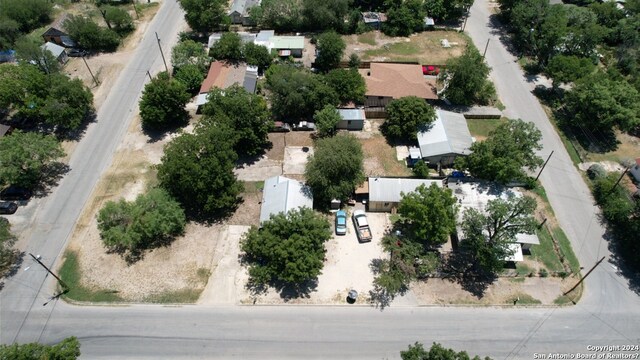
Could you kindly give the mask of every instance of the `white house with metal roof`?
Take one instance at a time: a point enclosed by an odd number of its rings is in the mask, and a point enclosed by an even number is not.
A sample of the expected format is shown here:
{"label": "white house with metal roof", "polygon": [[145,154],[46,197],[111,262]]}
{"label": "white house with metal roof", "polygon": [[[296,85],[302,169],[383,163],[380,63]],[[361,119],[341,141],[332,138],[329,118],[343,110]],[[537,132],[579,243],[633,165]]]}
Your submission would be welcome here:
{"label": "white house with metal roof", "polygon": [[364,126],[365,116],[364,109],[337,109],[341,117],[340,121],[336,127],[339,129],[354,130],[362,130]]}
{"label": "white house with metal roof", "polygon": [[421,185],[428,187],[434,184],[439,187],[443,187],[443,180],[418,179],[410,178],[395,178],[373,177],[368,177],[369,197],[368,210],[372,212],[393,212],[398,206],[403,194],[413,192]]}
{"label": "white house with metal roof", "polygon": [[418,132],[417,138],[422,158],[431,164],[439,164],[445,166],[452,165],[457,156],[464,156],[470,154],[470,150],[473,140],[469,131],[466,120],[463,114],[456,113],[442,110],[436,110],[437,117],[433,124],[428,128]]}
{"label": "white house with metal roof", "polygon": [[260,217],[260,222],[262,223],[270,219],[271,215],[275,215],[279,213],[286,213],[294,209],[298,209],[304,207],[313,208],[313,198],[310,189],[305,185],[299,181],[281,176],[275,176],[265,180],[264,185],[262,203]]}
{"label": "white house with metal roof", "polygon": [[303,52],[304,48],[304,36],[273,36],[270,41],[271,43],[271,49],[277,51],[279,57],[285,57],[292,56],[295,57],[302,57]]}

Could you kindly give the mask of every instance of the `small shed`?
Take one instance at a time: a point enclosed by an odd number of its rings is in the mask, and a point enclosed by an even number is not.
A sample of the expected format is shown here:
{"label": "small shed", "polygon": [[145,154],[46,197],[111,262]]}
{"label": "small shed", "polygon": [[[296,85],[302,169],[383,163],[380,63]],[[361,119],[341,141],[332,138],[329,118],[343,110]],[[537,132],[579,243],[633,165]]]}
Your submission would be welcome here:
{"label": "small shed", "polygon": [[448,166],[452,165],[456,157],[470,154],[470,148],[473,142],[465,117],[461,114],[442,110],[437,110],[437,117],[433,124],[419,132],[417,136],[420,150],[422,158],[431,164],[439,164],[442,166]]}
{"label": "small shed", "polygon": [[260,216],[260,222],[262,223],[269,220],[271,216],[281,213],[286,213],[294,209],[298,209],[304,207],[313,208],[313,198],[310,189],[305,185],[299,181],[281,176],[275,176],[265,180],[264,185],[261,211]]}
{"label": "small shed", "polygon": [[342,120],[338,123],[337,127],[338,129],[355,130],[362,130],[364,126],[364,122],[366,118],[365,115],[364,109],[337,109],[340,115]]}
{"label": "small shed", "polygon": [[68,60],[68,58],[64,47],[63,47],[51,42],[48,42],[41,46],[42,50],[46,50],[50,52],[61,64],[65,64]]}
{"label": "small shed", "polygon": [[304,36],[273,36],[271,39],[271,48],[277,52],[278,56],[283,57],[293,56],[294,57],[302,57],[303,52],[304,48]]}
{"label": "small shed", "polygon": [[52,42],[58,45],[62,46],[66,48],[72,48],[77,46],[76,42],[71,39],[69,35],[62,31],[54,27],[50,27],[42,36],[45,42]]}
{"label": "small shed", "polygon": [[249,13],[249,9],[253,7],[260,6],[262,0],[233,0],[230,9],[228,13],[232,24],[241,24],[247,26],[254,25]]}
{"label": "small shed", "polygon": [[439,180],[404,178],[393,178],[371,177],[368,179],[369,191],[369,199],[368,210],[372,212],[395,212],[402,198],[402,194],[406,194],[415,191],[418,186],[423,185],[428,187],[434,184],[439,187],[443,187],[443,181]]}

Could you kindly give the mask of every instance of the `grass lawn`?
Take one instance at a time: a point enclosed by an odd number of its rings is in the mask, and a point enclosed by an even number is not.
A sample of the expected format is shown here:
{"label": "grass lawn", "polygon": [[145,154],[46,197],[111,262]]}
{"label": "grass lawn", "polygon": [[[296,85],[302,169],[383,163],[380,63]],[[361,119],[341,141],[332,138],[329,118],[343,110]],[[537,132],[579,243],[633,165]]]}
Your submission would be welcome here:
{"label": "grass lawn", "polygon": [[470,132],[472,136],[476,138],[476,140],[481,141],[487,138],[490,132],[497,128],[501,124],[506,123],[506,118],[502,118],[498,119],[467,119],[467,124]]}
{"label": "grass lawn", "polygon": [[406,57],[419,54],[421,50],[417,44],[409,42],[399,42],[386,45],[381,48],[370,50],[364,52],[365,57],[374,57],[385,56],[389,55],[394,56]]}
{"label": "grass lawn", "polygon": [[377,45],[376,38],[376,33],[371,31],[366,33],[358,35],[356,40],[360,43],[367,44],[373,46]]}
{"label": "grass lawn", "polygon": [[64,261],[62,266],[59,271],[60,278],[66,283],[69,288],[69,290],[64,296],[69,299],[77,301],[90,302],[117,302],[122,300],[118,295],[116,291],[102,290],[96,290],[83,286],[81,283],[82,274],[79,265],[76,252],[71,251],[66,251],[64,257]]}
{"label": "grass lawn", "polygon": [[365,173],[374,176],[389,176],[402,177],[413,176],[413,172],[406,165],[403,161],[398,161],[396,157],[396,152],[395,148],[389,145],[384,137],[380,135],[377,135],[367,139],[360,139],[363,148],[365,168]]}

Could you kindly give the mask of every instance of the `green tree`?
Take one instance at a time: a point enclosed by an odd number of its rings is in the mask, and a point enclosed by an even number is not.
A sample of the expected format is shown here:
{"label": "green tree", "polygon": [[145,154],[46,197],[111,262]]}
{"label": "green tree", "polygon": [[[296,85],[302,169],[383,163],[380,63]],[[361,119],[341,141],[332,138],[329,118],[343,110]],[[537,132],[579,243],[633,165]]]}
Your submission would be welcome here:
{"label": "green tree", "polygon": [[180,82],[184,85],[188,93],[193,94],[197,93],[205,77],[200,69],[198,65],[192,64],[186,64],[178,69],[175,74],[174,78]]}
{"label": "green tree", "polygon": [[518,119],[509,121],[499,126],[491,132],[486,140],[474,143],[471,147],[472,154],[457,158],[455,164],[457,168],[469,170],[473,176],[484,179],[504,183],[508,183],[512,181],[523,181],[529,178],[523,168],[532,171],[543,163],[542,159],[536,155],[536,151],[541,149],[540,141],[542,136],[540,132],[533,123],[528,123]]}
{"label": "green tree", "polygon": [[176,72],[183,67],[187,65],[195,65],[203,75],[207,72],[211,61],[203,45],[190,39],[188,39],[178,43],[172,50],[172,64]]}
{"label": "green tree", "polygon": [[[417,341],[414,345],[409,345],[408,350],[400,352],[402,360],[482,360],[477,356],[472,358],[464,351],[457,352],[452,349],[445,348],[441,345],[435,342],[428,351],[424,349],[423,345]],[[485,357],[484,360],[492,360],[488,357]]]}
{"label": "green tree", "polygon": [[415,240],[422,243],[427,246],[443,244],[447,242],[451,233],[455,232],[456,226],[456,217],[458,208],[456,199],[450,189],[439,187],[433,183],[431,186],[420,185],[415,191],[403,195],[398,208],[398,214],[402,216],[404,227]]}
{"label": "green tree", "polygon": [[337,110],[334,106],[330,105],[326,105],[322,110],[316,111],[313,118],[317,128],[318,135],[322,137],[333,136],[336,132],[336,127],[340,121],[341,117]]}
{"label": "green tree", "polygon": [[68,19],[64,21],[64,26],[71,38],[75,40],[81,48],[94,51],[106,51],[108,52],[115,51],[120,42],[120,38],[115,31],[101,27],[91,19],[81,16],[70,15]]}
{"label": "green tree", "polygon": [[139,107],[143,126],[151,128],[163,128],[172,126],[185,124],[188,120],[189,116],[185,108],[186,103],[189,101],[190,97],[185,85],[176,79],[171,79],[166,72],[161,72],[146,85],[143,91]]}
{"label": "green tree", "polygon": [[355,69],[356,71],[359,67],[361,63],[361,60],[357,53],[352,53],[349,58],[349,60],[348,65],[350,69]]}
{"label": "green tree", "polygon": [[390,6],[386,13],[387,17],[387,21],[382,25],[382,30],[386,35],[393,36],[408,36],[415,32],[424,29],[424,18],[426,15],[422,0],[408,0],[404,1],[394,0],[389,2]]}
{"label": "green tree", "polygon": [[249,65],[257,66],[260,73],[267,69],[271,64],[273,60],[273,57],[265,46],[255,44],[252,42],[248,42],[243,45],[243,55],[245,62]]}
{"label": "green tree", "polygon": [[302,15],[303,7],[301,0],[264,0],[259,7],[252,8],[250,12],[261,28],[268,28],[273,29],[278,32],[290,32],[300,30],[302,25],[303,17]]}
{"label": "green tree", "polygon": [[128,202],[123,199],[117,202],[110,201],[105,204],[98,214],[97,218],[100,235],[104,244],[108,249],[124,254],[128,260],[136,260],[144,250],[168,244],[178,235],[182,234],[186,223],[185,215],[179,203],[170,197],[165,190],[156,188],[138,196],[133,202]]}
{"label": "green tree", "polygon": [[624,80],[613,80],[606,74],[599,72],[590,76],[585,77],[576,82],[572,90],[566,94],[565,99],[567,117],[569,124],[578,127],[583,127],[592,131],[599,131],[604,133],[611,132],[615,126],[624,131],[629,131],[640,125],[640,94],[634,87]]}
{"label": "green tree", "polygon": [[338,67],[346,48],[346,44],[340,35],[333,31],[323,33],[319,37],[316,46],[316,50],[318,54],[315,61],[315,65],[320,71],[327,72],[330,70]]}
{"label": "green tree", "polygon": [[59,73],[61,69],[61,65],[51,52],[43,48],[40,40],[32,38],[27,36],[23,36],[17,40],[15,44],[16,56],[19,61],[29,63],[35,65],[44,73],[48,74]]}
{"label": "green tree", "polygon": [[11,225],[5,217],[0,217],[0,277],[4,277],[5,273],[9,271],[19,257],[20,251],[13,248],[13,246],[18,238],[11,232]]}
{"label": "green tree", "polygon": [[284,283],[289,286],[298,287],[303,287],[306,282],[316,279],[321,273],[325,251],[324,243],[331,238],[330,225],[326,218],[313,212],[313,210],[304,207],[298,210],[292,210],[285,214],[281,213],[271,216],[270,220],[263,223],[261,228],[252,227],[241,241],[241,249],[249,266],[249,273],[252,282],[259,285]]}
{"label": "green tree", "polygon": [[180,5],[185,12],[185,18],[188,24],[195,32],[206,33],[214,29],[218,29],[221,25],[225,25],[230,22],[224,11],[228,2],[221,0],[180,0]]}
{"label": "green tree", "polygon": [[15,42],[19,37],[20,35],[19,25],[17,21],[8,18],[4,18],[0,16],[0,51],[12,49]]}
{"label": "green tree", "polygon": [[554,4],[547,9],[543,19],[542,23],[536,23],[537,27],[532,27],[533,31],[525,36],[533,36],[533,44],[532,55],[536,56],[538,60],[538,64],[543,66],[563,49],[566,41],[568,26],[567,10],[563,4]]}
{"label": "green tree", "polygon": [[352,102],[359,104],[364,102],[366,90],[366,84],[363,78],[356,69],[350,68],[352,69],[335,69],[328,72],[324,77],[325,81],[331,86],[338,95],[339,99],[342,104],[346,104]]}
{"label": "green tree", "polygon": [[54,164],[57,160],[65,155],[63,150],[56,138],[50,135],[43,135],[32,132],[24,132],[17,130],[10,136],[5,136],[0,138],[0,185],[16,185],[28,188],[31,188],[48,175],[49,167]]}
{"label": "green tree", "polygon": [[65,75],[61,74],[55,74],[47,77],[49,85],[48,93],[44,101],[38,109],[39,115],[39,119],[46,124],[55,127],[57,131],[62,132],[78,129],[89,113],[93,111],[93,95],[88,88],[86,88],[80,79],[71,79]]}
{"label": "green tree", "polygon": [[[540,27],[549,11],[550,5],[548,0],[533,0],[529,1],[514,1],[509,11],[509,17],[510,29],[514,36],[514,44],[518,50],[527,54],[531,55],[535,53],[536,40],[536,36],[541,33]],[[565,9],[561,9],[563,15]]]}
{"label": "green tree", "polygon": [[231,63],[240,63],[244,58],[242,51],[243,47],[242,40],[239,34],[234,32],[225,32],[218,41],[214,43],[209,52],[209,55],[216,60],[224,60]]}
{"label": "green tree", "polygon": [[468,46],[464,53],[459,57],[451,59],[447,62],[447,66],[441,76],[445,87],[443,94],[445,98],[453,103],[462,105],[483,104],[487,104],[495,95],[495,89],[492,84],[488,79],[490,69],[485,63],[483,58],[474,46]]}
{"label": "green tree", "polygon": [[0,345],[0,359],[6,359],[35,360],[45,360],[49,359],[54,360],[76,360],[80,355],[80,343],[75,336],[63,339],[60,343],[53,345],[46,345],[35,343],[19,344],[15,343],[11,345]]}
{"label": "green tree", "polygon": [[512,195],[505,199],[498,198],[489,201],[483,212],[473,208],[466,209],[463,215],[463,220],[461,225],[464,237],[460,244],[460,250],[467,258],[467,269],[457,269],[460,271],[471,270],[478,273],[490,275],[495,274],[503,268],[506,257],[512,255],[509,245],[515,242],[517,234],[533,234],[538,226],[533,214],[536,208],[536,200],[527,196],[516,197]]}
{"label": "green tree", "polygon": [[451,1],[439,0],[426,0],[424,4],[427,15],[439,21],[447,21],[459,19],[464,13],[473,3],[473,0],[455,0]]}
{"label": "green tree", "polygon": [[119,7],[113,6],[105,6],[100,9],[104,12],[104,18],[106,22],[112,26],[115,31],[122,34],[125,34],[134,30],[135,26],[132,18],[127,11]]}
{"label": "green tree", "polygon": [[409,96],[394,100],[388,104],[386,109],[387,113],[387,117],[381,128],[382,133],[389,138],[397,139],[416,140],[418,131],[422,128],[428,126],[435,121],[436,117],[435,110],[423,99],[413,96]]}
{"label": "green tree", "polygon": [[262,96],[249,93],[242,87],[237,84],[223,90],[216,88],[209,92],[209,99],[203,110],[204,118],[201,124],[205,126],[215,126],[220,123],[228,125],[233,131],[234,150],[241,156],[254,156],[259,154],[269,145],[268,134],[273,125],[266,102]]}
{"label": "green tree", "polygon": [[590,74],[594,71],[595,67],[591,59],[574,56],[556,55],[550,60],[545,69],[545,73],[553,79],[553,86],[556,87],[561,83],[566,83],[573,82]]}
{"label": "green tree", "polygon": [[564,42],[564,49],[563,53],[569,55],[575,55],[581,57],[595,58],[595,54],[596,46],[600,45],[607,34],[607,30],[599,24],[596,14],[587,7],[580,7],[571,5],[566,7],[567,11],[567,33]]}
{"label": "green tree", "polygon": [[347,200],[365,179],[363,167],[363,154],[361,146],[357,139],[351,135],[343,134],[333,137],[317,140],[314,154],[310,157],[306,167],[305,176],[314,196],[315,202],[319,207],[324,208],[328,207],[331,200],[338,199],[343,201]]}
{"label": "green tree", "polygon": [[51,21],[50,17],[53,11],[53,4],[47,0],[0,0],[0,19],[9,19],[14,21],[19,24],[20,32],[27,33],[39,27],[47,24]]}
{"label": "green tree", "polygon": [[233,150],[232,131],[221,123],[220,126],[198,128],[195,134],[186,133],[179,136],[166,146],[165,151],[158,169],[158,177],[159,185],[182,204],[188,215],[203,220],[223,217],[235,208],[239,200],[238,196],[243,187],[233,172],[238,155]]}
{"label": "green tree", "polygon": [[271,110],[276,117],[294,120],[311,118],[316,111],[321,109],[328,105],[332,105],[337,106],[340,102],[338,96],[334,90],[322,80],[321,76],[288,64],[281,65],[273,65],[266,72],[266,84],[271,93]]}
{"label": "green tree", "polygon": [[321,31],[332,30],[340,32],[344,30],[345,26],[345,21],[351,4],[351,0],[302,0],[303,8],[302,12],[303,16],[304,28],[311,31]]}

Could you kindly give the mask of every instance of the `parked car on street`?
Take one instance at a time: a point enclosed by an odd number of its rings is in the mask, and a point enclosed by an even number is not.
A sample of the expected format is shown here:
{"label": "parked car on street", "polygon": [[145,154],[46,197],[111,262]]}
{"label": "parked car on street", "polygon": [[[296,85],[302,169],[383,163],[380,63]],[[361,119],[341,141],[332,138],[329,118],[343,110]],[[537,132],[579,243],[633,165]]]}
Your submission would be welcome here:
{"label": "parked car on street", "polygon": [[32,196],[32,192],[29,190],[21,187],[15,186],[10,186],[0,191],[0,200],[28,200]]}
{"label": "parked car on street", "polygon": [[297,124],[294,124],[293,130],[296,131],[314,131],[316,128],[315,123],[306,121],[301,121]]}
{"label": "parked car on street", "polygon": [[347,231],[347,218],[346,213],[344,210],[340,210],[336,212],[335,221],[335,229],[336,235],[345,235]]}
{"label": "parked car on street", "polygon": [[290,132],[291,130],[291,128],[289,124],[280,121],[276,121],[275,123],[274,121],[274,126],[272,127],[271,132]]}
{"label": "parked car on street", "polygon": [[18,207],[16,203],[12,202],[10,202],[0,201],[0,214],[11,214],[15,213]]}

